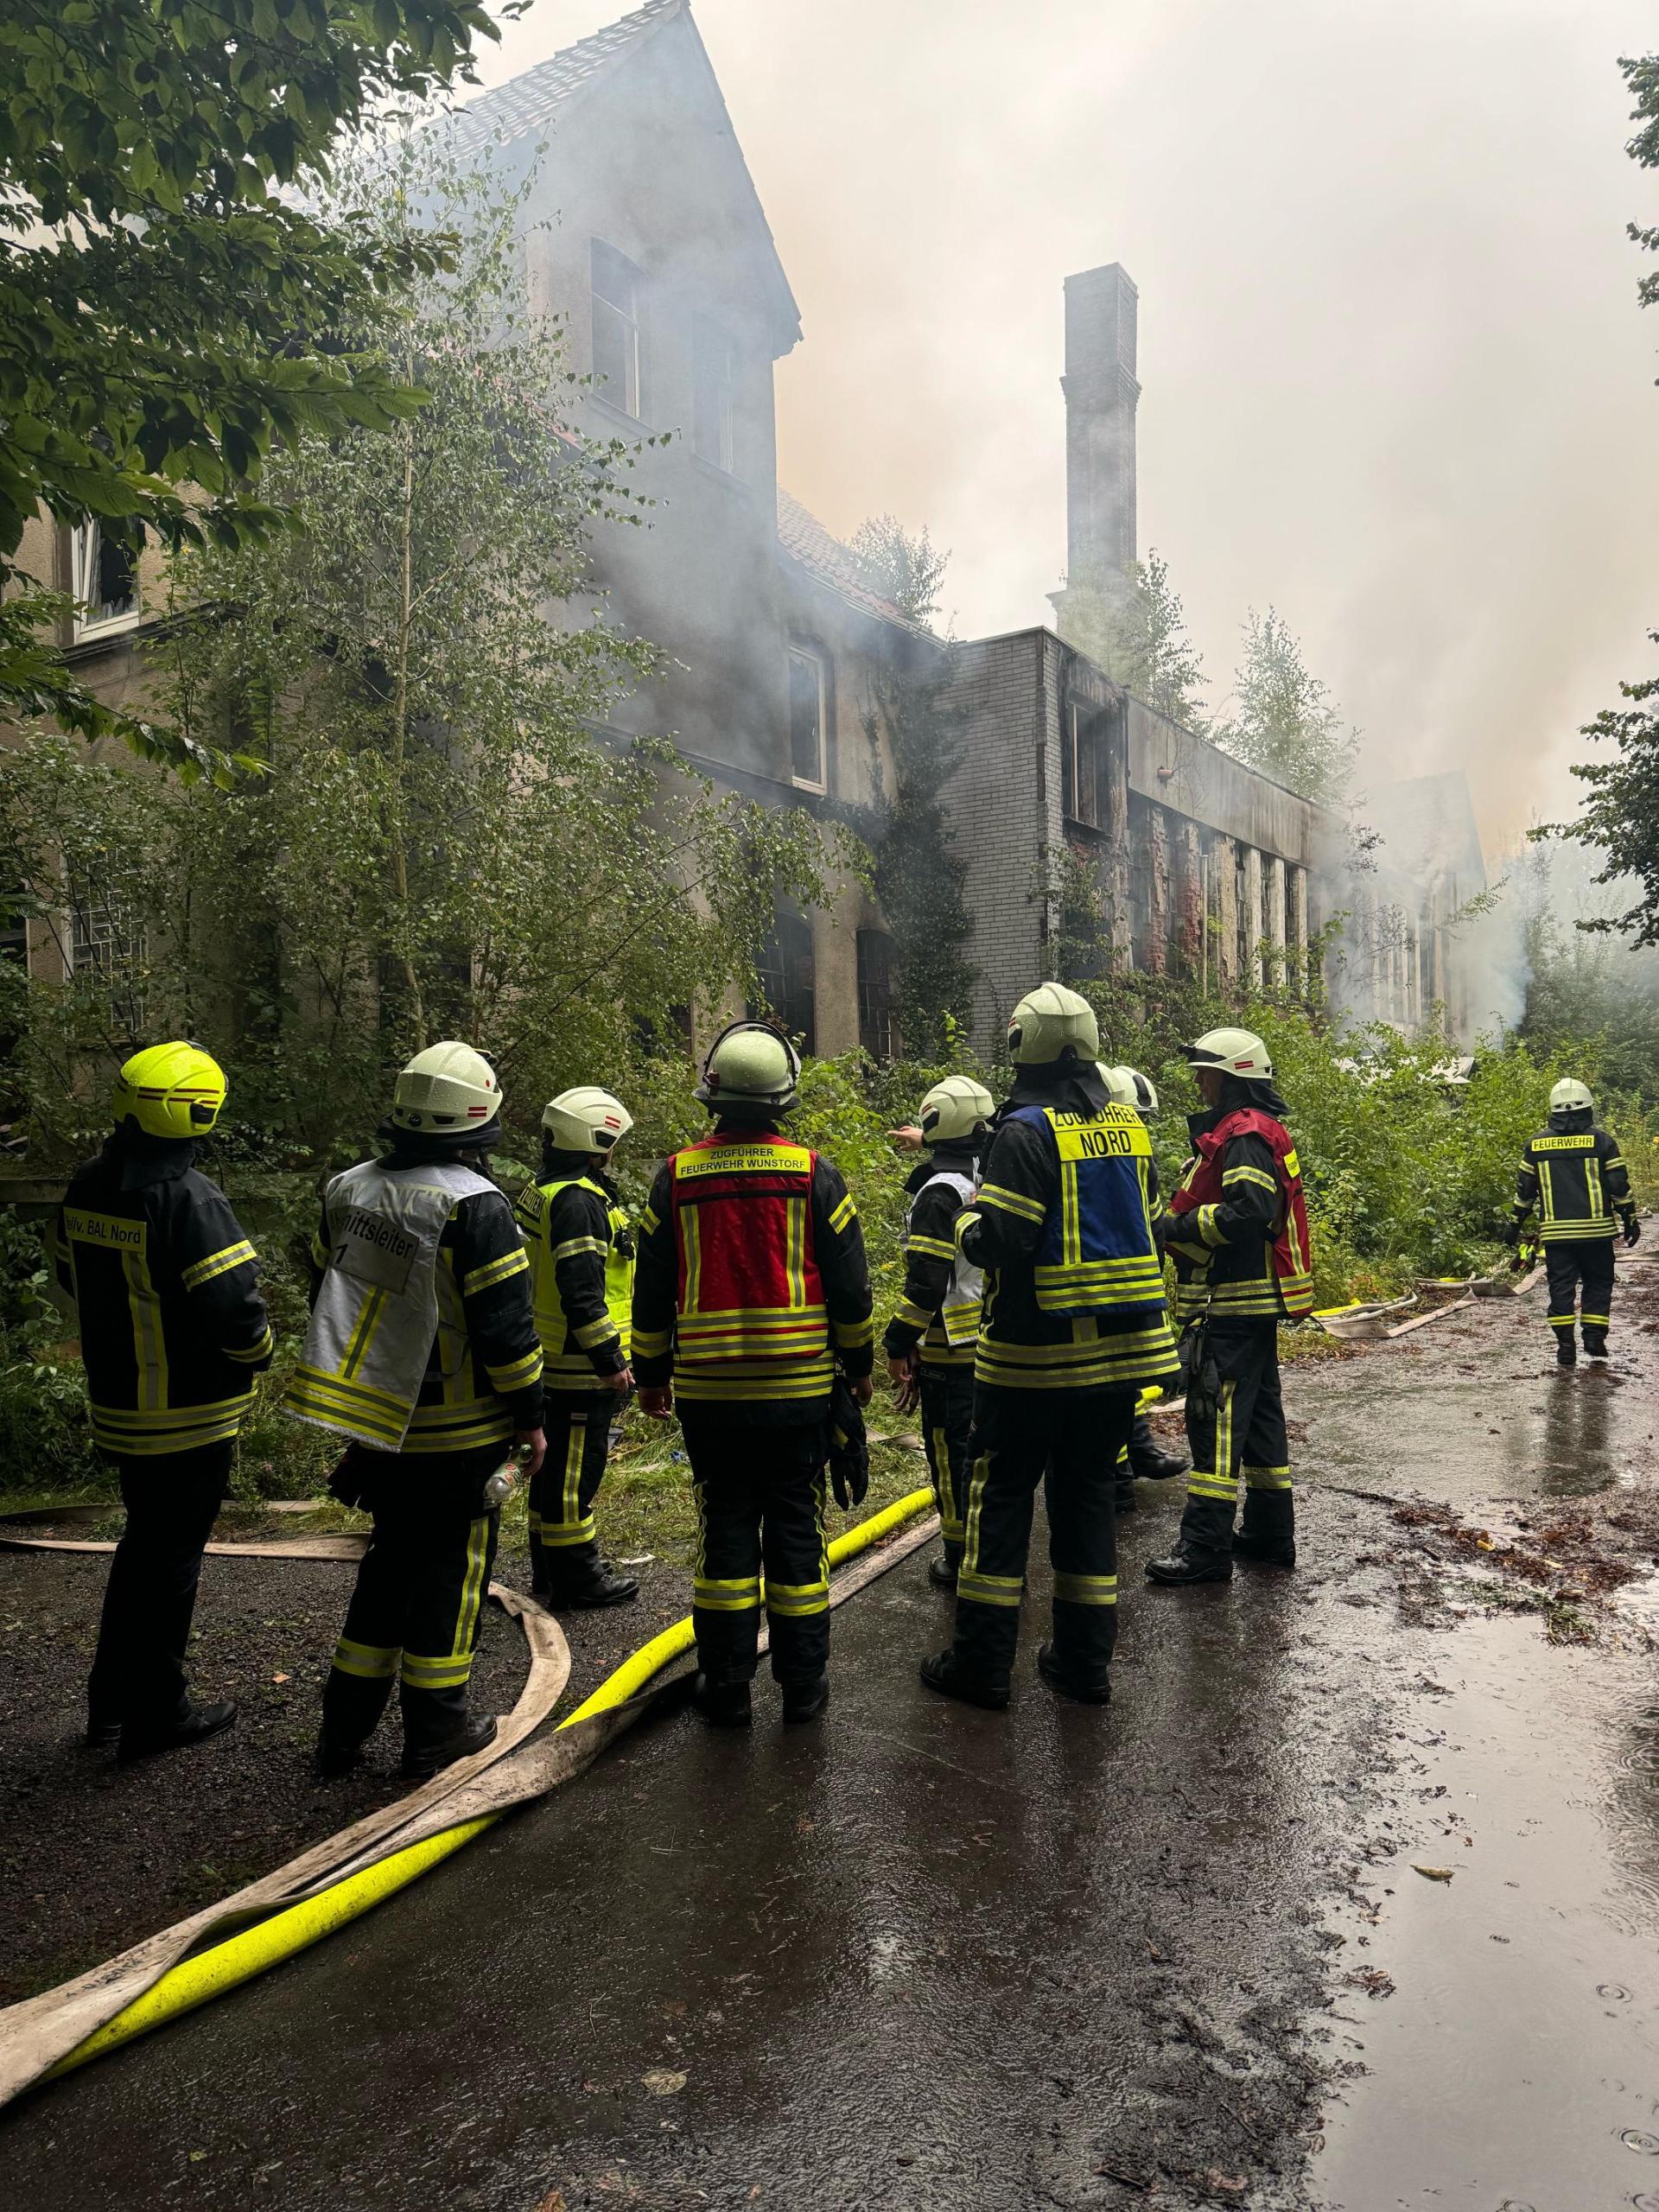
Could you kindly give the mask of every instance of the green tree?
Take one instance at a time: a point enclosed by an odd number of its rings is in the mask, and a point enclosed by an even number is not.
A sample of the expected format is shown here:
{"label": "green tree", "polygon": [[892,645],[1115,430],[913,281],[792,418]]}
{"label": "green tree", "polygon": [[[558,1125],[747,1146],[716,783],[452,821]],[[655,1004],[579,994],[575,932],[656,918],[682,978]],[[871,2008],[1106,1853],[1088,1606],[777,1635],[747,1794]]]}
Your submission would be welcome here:
{"label": "green tree", "polygon": [[238,546],[281,525],[284,504],[260,488],[272,447],[405,420],[420,397],[369,342],[389,289],[447,257],[443,242],[404,232],[391,238],[360,218],[330,222],[302,200],[324,174],[336,138],[401,99],[421,99],[472,73],[473,41],[499,35],[480,0],[13,0],[0,18],[0,712],[50,715],[89,738],[114,734],[193,773],[226,765],[150,721],[100,705],[40,637],[67,604],[16,564],[23,529],[43,505],[60,523],[90,521],[135,554],[148,535],[168,546]]}
{"label": "green tree", "polygon": [[1234,714],[1216,721],[1210,733],[1217,743],[1248,765],[1306,797],[1325,805],[1338,805],[1349,790],[1357,751],[1357,734],[1345,725],[1325,685],[1306,668],[1300,643],[1271,607],[1262,615],[1250,609],[1245,624],[1243,652],[1235,677]]}
{"label": "green tree", "polygon": [[62,985],[31,984],[23,1030],[36,1123],[70,1142],[90,1056],[120,1048],[128,1030],[185,1026],[222,1054],[232,1079],[232,1122],[257,1150],[321,1150],[372,1128],[392,1066],[435,1034],[469,1037],[497,1054],[514,1122],[530,1127],[550,1093],[577,1079],[652,1090],[661,1057],[685,1090],[679,1014],[744,992],[777,896],[821,896],[824,847],[810,816],[717,796],[662,747],[618,745],[601,734],[610,708],[656,655],[595,616],[570,615],[587,589],[590,532],[643,519],[623,484],[634,449],[583,439],[559,411],[570,386],[556,328],[528,317],[519,296],[515,208],[445,197],[416,149],[351,182],[351,200],[393,238],[412,205],[432,206],[467,238],[451,280],[379,334],[398,373],[428,390],[429,403],[388,436],[358,429],[272,457],[271,491],[308,517],[304,532],[183,553],[175,567],[178,612],[153,663],[172,722],[193,742],[235,745],[271,772],[226,789],[99,766],[60,738],[23,748],[0,820],[0,872],[27,883],[39,914],[63,905],[65,887],[115,918],[109,959]]}
{"label": "green tree", "polygon": [[918,533],[910,533],[896,518],[885,514],[865,520],[848,543],[874,588],[919,626],[930,626],[940,607],[942,586],[950,556],[934,546],[925,527]]}
{"label": "green tree", "polygon": [[1148,705],[1185,727],[1202,730],[1205,720],[1202,696],[1207,686],[1201,655],[1187,632],[1183,604],[1171,581],[1167,564],[1154,549],[1145,562],[1128,564],[1121,588],[1071,589],[1065,598],[1065,639]]}

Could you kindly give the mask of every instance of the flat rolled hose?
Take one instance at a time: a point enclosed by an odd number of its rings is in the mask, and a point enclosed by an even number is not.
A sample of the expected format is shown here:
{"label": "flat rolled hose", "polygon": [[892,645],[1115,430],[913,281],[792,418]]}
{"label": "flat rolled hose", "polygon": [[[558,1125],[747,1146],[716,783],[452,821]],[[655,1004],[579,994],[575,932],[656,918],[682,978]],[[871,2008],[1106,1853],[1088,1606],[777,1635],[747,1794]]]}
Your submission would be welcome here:
{"label": "flat rolled hose", "polygon": [[[154,1984],[47,2069],[45,2078],[57,2077],[225,1993],[302,1951],[396,1893],[493,1826],[508,1806],[448,1826],[339,1879],[323,1891],[286,1908],[168,1969]],[[584,1732],[564,1758],[551,1744],[545,1789],[573,1777],[647,1708],[607,1727],[601,1723],[637,1698],[659,1672],[694,1645],[693,1623],[689,1616],[640,1647],[551,1733],[553,1737],[580,1728]],[[837,1566],[861,1554],[934,1505],[931,1490],[918,1490],[844,1533],[828,1546],[829,1564]],[[520,1758],[537,1747],[529,1745],[512,1756]]]}

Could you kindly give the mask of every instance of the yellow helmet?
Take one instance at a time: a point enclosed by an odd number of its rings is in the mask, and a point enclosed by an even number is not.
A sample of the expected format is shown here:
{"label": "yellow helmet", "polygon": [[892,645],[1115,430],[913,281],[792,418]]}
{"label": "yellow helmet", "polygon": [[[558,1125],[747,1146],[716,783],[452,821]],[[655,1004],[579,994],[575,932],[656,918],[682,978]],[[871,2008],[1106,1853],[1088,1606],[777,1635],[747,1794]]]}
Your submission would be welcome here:
{"label": "yellow helmet", "polygon": [[632,1117],[613,1095],[595,1085],[582,1085],[563,1091],[547,1103],[542,1117],[542,1128],[557,1149],[589,1154],[609,1152],[633,1126]]}
{"label": "yellow helmet", "polygon": [[991,1093],[973,1077],[959,1074],[948,1077],[929,1090],[921,1101],[919,1117],[924,1142],[929,1145],[969,1140],[995,1111]]}
{"label": "yellow helmet", "polygon": [[408,1063],[396,1078],[391,1122],[395,1128],[435,1138],[472,1139],[499,1120],[503,1103],[494,1070],[485,1056],[459,1040],[444,1040],[423,1050]]}
{"label": "yellow helmet", "polygon": [[718,1116],[766,1120],[791,1113],[798,1103],[801,1059],[789,1039],[768,1023],[745,1019],[730,1024],[715,1039],[706,1058],[702,1079],[693,1095]]}
{"label": "yellow helmet", "polygon": [[1065,985],[1050,982],[1039,986],[1018,1002],[1010,1020],[1007,1035],[1010,1058],[1016,1065],[1046,1065],[1068,1058],[1078,1063],[1096,1061],[1099,1052],[1098,1022],[1090,1001]]}
{"label": "yellow helmet", "polygon": [[214,1126],[227,1092],[226,1077],[217,1062],[201,1047],[186,1040],[174,1040],[148,1047],[130,1058],[120,1069],[111,1101],[118,1126],[130,1116],[147,1135],[163,1139],[187,1140],[204,1135]]}

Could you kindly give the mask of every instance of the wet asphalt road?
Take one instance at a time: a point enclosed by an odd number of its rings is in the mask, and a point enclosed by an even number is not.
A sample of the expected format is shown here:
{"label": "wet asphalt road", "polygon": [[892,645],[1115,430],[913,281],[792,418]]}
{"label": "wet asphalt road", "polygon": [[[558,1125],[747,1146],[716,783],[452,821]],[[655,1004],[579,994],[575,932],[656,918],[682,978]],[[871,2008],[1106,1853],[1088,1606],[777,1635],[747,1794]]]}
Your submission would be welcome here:
{"label": "wet asphalt road", "polygon": [[[1532,1620],[1447,1630],[1401,1606],[1387,1509],[1328,1486],[1502,1497],[1584,1483],[1553,1455],[1597,1443],[1603,1479],[1640,1483],[1652,1471],[1655,1338],[1629,1346],[1624,1377],[1545,1376],[1541,1310],[1474,1308],[1370,1359],[1290,1376],[1290,1412],[1305,1421],[1304,1568],[1183,1594],[1143,1591],[1138,1562],[1169,1536],[1179,1499],[1141,1485],[1146,1508],[1125,1526],[1123,1635],[1109,1714],[1058,1704],[1031,1673],[1048,1578],[1035,1567],[1014,1710],[996,1717],[934,1700],[915,1681],[916,1660],[946,1636],[950,1610],[910,1560],[836,1615],[836,1703],[822,1728],[783,1732],[766,1694],[752,1737],[709,1736],[687,1714],[637,1737],[564,1796],[510,1821],[398,1899],[264,1980],[29,2100],[0,2126],[0,2178],[39,2212],[82,2205],[518,2208],[775,2204],[811,2211],[1245,2203],[1262,2207],[1536,2204],[1537,2212],[1598,2212],[1659,2190],[1659,2155],[1623,2139],[1656,2127],[1653,1939],[1659,1928],[1654,1738],[1627,1662],[1548,1650]],[[1580,2193],[1526,2193],[1554,2132],[1502,2124],[1506,2094],[1542,2124],[1533,2063],[1567,2109],[1593,2109],[1594,2148],[1560,2158]],[[1491,1899],[1469,1885],[1488,1856],[1468,1742],[1498,1763],[1478,1779],[1535,1859],[1490,1868]],[[1510,1982],[1450,1969],[1452,1930],[1516,1957]],[[1498,2005],[1551,2024],[1553,2044],[1487,2032]],[[1460,1851],[1456,1885],[1428,1884],[1410,1863]],[[1395,1993],[1372,1999],[1350,1974],[1386,1970]],[[1549,1739],[1574,1714],[1574,1758],[1552,1758]],[[1465,2127],[1450,2082],[1486,2115]],[[1482,1718],[1494,1696],[1509,1715],[1507,1737]],[[1470,1896],[1511,1919],[1470,1922]],[[1621,1729],[1630,1758],[1596,1749]],[[1575,1915],[1582,1942],[1552,1942]]]}

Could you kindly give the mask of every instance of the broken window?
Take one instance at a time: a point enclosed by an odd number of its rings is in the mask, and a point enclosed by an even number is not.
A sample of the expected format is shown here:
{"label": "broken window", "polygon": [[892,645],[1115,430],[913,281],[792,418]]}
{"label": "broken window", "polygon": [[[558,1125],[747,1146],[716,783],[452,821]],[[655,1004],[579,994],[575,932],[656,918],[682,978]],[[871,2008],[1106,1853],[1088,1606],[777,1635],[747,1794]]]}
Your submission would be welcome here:
{"label": "broken window", "polygon": [[815,1049],[815,966],[810,920],[798,908],[781,906],[756,961],[761,995],[747,1008],[750,1019],[774,1019],[809,1052]]}
{"label": "broken window", "polygon": [[734,354],[731,340],[720,325],[701,313],[694,318],[694,377],[693,448],[699,456],[728,474],[734,473]]}
{"label": "broken window", "polygon": [[592,302],[593,369],[604,398],[635,419],[642,416],[640,324],[641,272],[615,249],[595,238],[592,243]]}
{"label": "broken window", "polygon": [[875,930],[860,930],[856,935],[857,980],[860,1044],[874,1058],[885,1062],[896,1057],[899,1048],[894,1009],[893,969],[893,940],[887,933]]}
{"label": "broken window", "polygon": [[77,641],[106,630],[131,626],[140,616],[136,562],[126,547],[105,533],[95,521],[76,526],[72,532],[72,595],[78,603],[73,620],[73,635]]}
{"label": "broken window", "polygon": [[798,648],[789,649],[789,709],[791,778],[797,785],[822,792],[827,786],[825,734],[825,666],[819,656]]}
{"label": "broken window", "polygon": [[1066,709],[1062,737],[1062,808],[1066,818],[1089,827],[1099,827],[1102,814],[1101,794],[1104,718],[1096,709],[1072,703]]}

